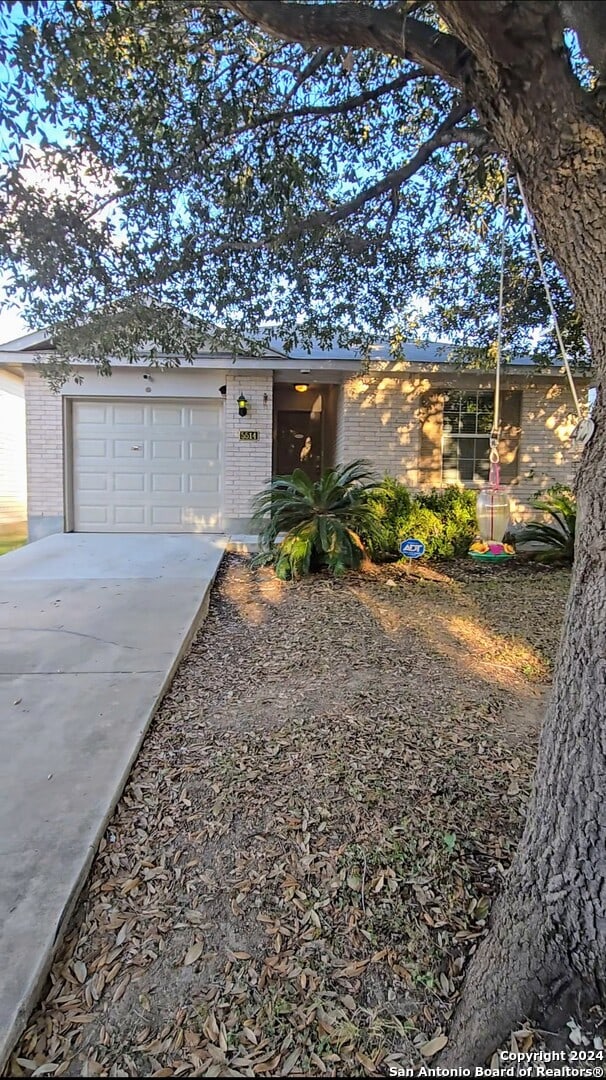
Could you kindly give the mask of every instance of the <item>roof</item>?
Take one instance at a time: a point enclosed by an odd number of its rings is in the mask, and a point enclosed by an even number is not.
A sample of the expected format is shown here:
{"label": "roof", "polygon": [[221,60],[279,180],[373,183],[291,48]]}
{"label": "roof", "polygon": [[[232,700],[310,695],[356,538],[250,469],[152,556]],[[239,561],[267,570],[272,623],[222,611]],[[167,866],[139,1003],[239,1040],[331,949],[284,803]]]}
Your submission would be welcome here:
{"label": "roof", "polygon": [[[269,346],[258,355],[242,354],[235,358],[233,354],[223,351],[202,350],[195,356],[194,365],[209,367],[238,363],[243,367],[288,367],[293,369],[306,363],[315,368],[343,368],[347,370],[361,363],[360,351],[340,346],[336,341],[328,347],[315,346],[309,351],[298,347],[287,352],[282,339],[270,339]],[[52,341],[47,332],[39,331],[30,333],[0,345],[0,364],[11,363],[35,363],[39,355],[53,353]],[[410,342],[403,346],[403,359],[409,363],[420,366],[453,365],[453,343],[428,341],[421,344]],[[370,364],[383,366],[394,362],[388,342],[384,340],[376,343],[370,350]],[[531,356],[521,356],[506,365],[509,370],[536,367]],[[557,364],[548,369],[550,374],[563,372],[562,365]],[[146,351],[142,349],[140,363],[147,363]],[[125,362],[116,357],[111,361],[117,365]]]}

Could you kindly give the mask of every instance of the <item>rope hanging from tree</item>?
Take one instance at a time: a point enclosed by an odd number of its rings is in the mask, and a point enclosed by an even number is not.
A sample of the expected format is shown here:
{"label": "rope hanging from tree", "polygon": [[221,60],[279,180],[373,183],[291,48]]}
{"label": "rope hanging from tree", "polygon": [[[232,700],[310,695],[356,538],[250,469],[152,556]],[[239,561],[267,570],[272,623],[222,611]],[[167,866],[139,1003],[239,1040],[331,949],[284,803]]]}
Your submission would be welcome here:
{"label": "rope hanging from tree", "polygon": [[[508,219],[508,167],[506,162],[504,168],[501,208],[502,220],[495,378],[493,423],[490,436],[489,469],[488,483],[485,489],[479,492],[477,503],[477,518],[480,535],[470,548],[470,554],[476,558],[495,559],[508,558],[514,551],[502,541],[509,524],[509,500],[505,491],[500,489],[500,461],[499,444],[501,428],[501,381],[506,261],[506,239]],[[572,372],[564,344],[536,233],[520,177],[515,174],[524,210],[526,222],[537,261],[564,368],[568,381],[577,418],[577,424],[572,436],[579,445],[584,446],[592,436],[595,424],[591,418],[583,416]]]}
{"label": "rope hanging from tree", "polygon": [[[499,442],[501,422],[501,381],[506,245],[508,186],[509,172],[505,162],[504,170],[502,200],[501,204],[502,220],[497,338],[493,426],[490,439],[490,484],[498,489],[500,481]],[[583,415],[566,349],[563,340],[549,282],[546,275],[544,264],[535,229],[520,176],[516,172],[516,179],[524,210],[525,218],[532,245],[537,261],[559,349],[574,405],[577,421],[572,437],[579,445],[584,446],[592,436],[594,429],[594,423],[592,419]]]}
{"label": "rope hanging from tree", "polygon": [[[519,173],[516,173],[516,179],[524,210],[526,222],[539,268],[563,365],[568,381],[576,413],[577,423],[571,437],[581,448],[589,442],[595,428],[594,422],[590,417],[584,416],[579,400],[571,368],[562,336],[550,286],[545,272],[544,263],[538,242],[537,236]],[[507,182],[507,174],[505,174],[505,187]]]}
{"label": "rope hanging from tree", "polygon": [[499,442],[501,422],[501,375],[502,353],[505,272],[506,252],[507,202],[508,167],[505,162],[501,210],[502,217],[498,318],[494,402],[494,411],[493,422],[490,439],[490,461],[489,484],[498,490],[500,483],[500,469]]}

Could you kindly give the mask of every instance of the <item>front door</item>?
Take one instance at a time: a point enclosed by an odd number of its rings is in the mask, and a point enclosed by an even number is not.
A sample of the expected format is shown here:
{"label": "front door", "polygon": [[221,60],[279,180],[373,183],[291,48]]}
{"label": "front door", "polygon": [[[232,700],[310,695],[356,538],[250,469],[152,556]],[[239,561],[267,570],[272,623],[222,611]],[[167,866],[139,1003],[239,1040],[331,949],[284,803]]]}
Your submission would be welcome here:
{"label": "front door", "polygon": [[322,426],[321,415],[313,418],[308,411],[279,410],[277,414],[277,431],[275,472],[280,475],[290,474],[297,468],[302,469],[312,480],[320,477],[322,465]]}

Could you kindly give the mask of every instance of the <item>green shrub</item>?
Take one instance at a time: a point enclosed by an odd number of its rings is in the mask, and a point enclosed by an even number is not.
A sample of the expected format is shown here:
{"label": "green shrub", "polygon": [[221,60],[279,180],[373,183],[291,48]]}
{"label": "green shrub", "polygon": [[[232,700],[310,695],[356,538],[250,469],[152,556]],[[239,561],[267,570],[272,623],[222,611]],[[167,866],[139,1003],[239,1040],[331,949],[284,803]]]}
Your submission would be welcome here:
{"label": "green shrub", "polygon": [[516,535],[516,543],[520,545],[535,544],[540,546],[524,553],[541,563],[557,562],[573,564],[577,509],[576,499],[571,489],[561,484],[557,484],[544,491],[535,493],[531,507],[551,517],[551,523],[537,520],[528,522]]}
{"label": "green shrub", "polygon": [[375,539],[367,543],[375,562],[399,556],[399,542],[409,537],[414,537],[424,542],[428,557],[451,557],[465,555],[477,531],[475,517],[476,493],[453,485],[441,490],[434,489],[430,492],[412,496],[406,486],[391,478],[386,478],[369,500],[377,516]]}
{"label": "green shrub", "polygon": [[[259,531],[260,552],[254,562],[258,564],[273,562],[278,577],[285,580],[300,577],[326,567],[338,576],[346,570],[358,568],[366,554],[360,534],[371,539],[375,537],[376,515],[369,498],[377,485],[366,462],[356,460],[350,464],[327,470],[319,480],[313,481],[299,468],[290,475],[274,477],[264,490],[255,498],[253,524]],[[276,539],[281,532],[286,534],[280,543]]]}
{"label": "green shrub", "polygon": [[432,488],[431,492],[418,494],[415,499],[419,504],[433,511],[442,517],[455,513],[464,513],[475,518],[477,495],[475,490],[463,488],[453,484],[441,489]]}
{"label": "green shrub", "polygon": [[400,540],[410,537],[420,540],[425,544],[425,552],[428,557],[434,557],[438,555],[452,555],[453,551],[445,541],[444,532],[444,523],[434,511],[415,503],[400,535]]}
{"label": "green shrub", "polygon": [[466,554],[477,532],[476,513],[477,491],[451,485],[441,490],[435,489],[428,493],[419,494],[415,500],[418,505],[431,511],[438,516],[444,527],[439,551],[435,550],[434,554],[446,556],[462,556]]}
{"label": "green shrub", "polygon": [[399,544],[406,529],[406,523],[412,510],[413,500],[407,487],[392,477],[385,477],[383,481],[369,497],[369,504],[375,517],[374,529],[371,536],[363,536],[370,553],[375,561],[383,561],[390,556],[396,557],[399,552]]}

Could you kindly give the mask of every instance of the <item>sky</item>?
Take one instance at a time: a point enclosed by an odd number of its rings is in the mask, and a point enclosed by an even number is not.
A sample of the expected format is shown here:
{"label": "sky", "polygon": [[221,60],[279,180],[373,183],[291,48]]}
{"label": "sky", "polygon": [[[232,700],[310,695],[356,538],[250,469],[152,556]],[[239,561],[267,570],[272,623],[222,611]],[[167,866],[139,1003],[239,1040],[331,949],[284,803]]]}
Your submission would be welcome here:
{"label": "sky", "polygon": [[29,332],[29,328],[18,311],[12,311],[7,308],[0,307],[0,344],[3,344]]}

